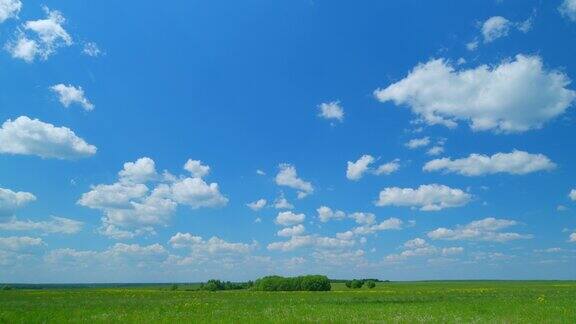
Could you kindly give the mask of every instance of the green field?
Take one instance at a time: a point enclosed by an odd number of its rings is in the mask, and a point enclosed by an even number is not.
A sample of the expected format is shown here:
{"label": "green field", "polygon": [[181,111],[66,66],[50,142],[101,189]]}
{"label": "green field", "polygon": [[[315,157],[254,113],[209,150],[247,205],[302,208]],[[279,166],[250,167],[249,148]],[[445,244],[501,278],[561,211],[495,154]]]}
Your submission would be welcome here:
{"label": "green field", "polygon": [[118,288],[17,289],[0,292],[0,323],[123,322],[141,323],[154,322],[330,322],[396,322],[407,323],[424,322],[447,323],[477,322],[484,323],[576,323],[576,282],[572,281],[467,281],[455,282],[430,282],[378,283],[375,289],[348,289],[342,284],[334,284],[331,292],[258,292],[245,290],[212,292],[184,290],[191,287],[181,286],[175,291],[169,290],[169,286],[153,286]]}

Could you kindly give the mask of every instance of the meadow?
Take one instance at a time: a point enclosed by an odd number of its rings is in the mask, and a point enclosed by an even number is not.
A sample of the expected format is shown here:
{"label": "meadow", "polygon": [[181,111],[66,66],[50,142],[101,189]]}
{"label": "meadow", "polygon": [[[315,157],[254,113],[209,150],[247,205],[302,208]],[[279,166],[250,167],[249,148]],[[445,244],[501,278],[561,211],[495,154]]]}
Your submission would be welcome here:
{"label": "meadow", "polygon": [[0,291],[0,323],[53,323],[86,322],[93,323],[116,322],[142,323],[155,322],[167,323],[182,322],[243,322],[257,323],[280,322],[331,322],[461,323],[576,323],[576,281],[435,281],[431,282],[405,282],[377,283],[375,288],[349,289],[342,283],[333,283],[330,292],[266,292],[245,290],[223,291],[194,291],[195,286],[179,285],[177,290],[171,290],[170,285],[158,286],[102,287],[83,288],[57,287],[38,289],[17,289]]}

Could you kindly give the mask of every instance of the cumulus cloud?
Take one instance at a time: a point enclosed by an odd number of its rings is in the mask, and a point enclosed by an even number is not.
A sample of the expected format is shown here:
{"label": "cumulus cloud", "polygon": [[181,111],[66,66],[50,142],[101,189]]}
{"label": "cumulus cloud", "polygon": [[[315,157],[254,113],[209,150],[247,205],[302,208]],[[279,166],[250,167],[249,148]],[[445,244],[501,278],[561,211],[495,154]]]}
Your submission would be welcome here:
{"label": "cumulus cloud", "polygon": [[453,247],[441,248],[434,246],[430,244],[425,240],[421,238],[416,238],[403,243],[404,251],[398,254],[391,254],[386,256],[384,260],[392,263],[404,261],[410,258],[417,257],[446,256],[461,254],[465,249],[461,247]]}
{"label": "cumulus cloud", "polygon": [[355,162],[349,161],[347,163],[347,168],[346,177],[350,180],[354,180],[354,181],[358,180],[369,170],[369,166],[373,163],[375,159],[369,155],[364,155]]}
{"label": "cumulus cloud", "polygon": [[558,9],[562,16],[563,16],[574,22],[576,21],[576,0],[564,0],[561,4]]}
{"label": "cumulus cloud", "polygon": [[356,235],[362,235],[373,234],[381,231],[394,230],[398,230],[402,229],[403,222],[400,219],[392,217],[383,221],[379,223],[374,224],[371,222],[354,228],[351,232]]}
{"label": "cumulus cloud", "polygon": [[202,161],[189,159],[186,163],[184,167],[184,169],[191,173],[192,176],[200,178],[204,177],[208,175],[210,171],[210,167],[202,164]]}
{"label": "cumulus cloud", "polygon": [[275,179],[276,184],[280,186],[286,186],[298,190],[298,198],[303,198],[312,193],[313,193],[314,189],[311,183],[299,178],[296,169],[293,165],[284,163],[279,165],[279,171]]}
{"label": "cumulus cloud", "polygon": [[346,218],[346,214],[342,211],[338,210],[333,210],[329,207],[325,206],[321,206],[316,210],[318,214],[318,218],[319,218],[321,222],[327,222],[331,220],[341,220],[345,218]]}
{"label": "cumulus cloud", "polygon": [[349,215],[349,218],[353,219],[357,224],[365,225],[369,225],[374,223],[376,219],[376,217],[373,213],[357,212],[356,212]]}
{"label": "cumulus cloud", "polygon": [[356,241],[330,237],[325,237],[314,235],[308,235],[304,236],[292,236],[289,241],[274,242],[270,243],[267,247],[268,250],[277,250],[285,252],[294,250],[302,248],[311,247],[317,249],[327,248],[330,249],[334,249],[350,247],[354,245]]}
{"label": "cumulus cloud", "polygon": [[344,110],[343,108],[338,101],[332,101],[334,102],[323,103],[318,106],[319,110],[320,110],[319,115],[322,118],[330,120],[336,120],[340,122],[344,121]]}
{"label": "cumulus cloud", "polygon": [[437,159],[427,162],[423,168],[424,171],[443,171],[447,173],[455,173],[467,176],[479,176],[488,174],[505,173],[520,175],[541,171],[547,171],[552,170],[557,166],[549,158],[542,154],[532,154],[522,151],[515,150],[510,153],[497,153],[491,156],[476,154],[472,154],[466,158],[452,160],[448,158]]}
{"label": "cumulus cloud", "polygon": [[58,84],[49,88],[58,95],[60,103],[67,108],[73,104],[77,104],[83,107],[84,110],[89,111],[93,110],[95,106],[88,100],[85,96],[84,90],[80,87],[75,87],[71,85]]}
{"label": "cumulus cloud", "polygon": [[540,56],[517,55],[514,60],[507,60],[496,66],[483,65],[469,70],[459,70],[444,59],[435,59],[415,67],[406,78],[383,89],[376,89],[375,96],[382,102],[392,101],[397,105],[408,105],[420,120],[431,125],[440,124],[450,127],[455,127],[458,121],[468,121],[473,131],[484,131],[491,130],[496,132],[515,133],[541,128],[546,123],[563,114],[573,102],[576,92],[567,88],[570,83],[568,76],[560,71],[546,69]]}
{"label": "cumulus cloud", "polygon": [[57,51],[59,47],[71,46],[73,42],[72,38],[63,27],[66,21],[63,15],[58,11],[49,9],[45,7],[43,8],[48,18],[37,20],[28,21],[23,24],[22,28],[17,34],[16,39],[6,44],[6,48],[11,54],[15,58],[21,59],[27,62],[32,62],[38,57],[45,60]]}
{"label": "cumulus cloud", "polygon": [[371,173],[377,175],[387,175],[391,174],[395,172],[399,169],[400,165],[398,159],[382,164],[376,168],[372,168],[371,165],[377,160],[370,155],[366,155],[361,156],[356,162],[348,161],[347,166],[346,176],[348,180],[356,181],[360,179],[367,173]]}
{"label": "cumulus cloud", "polygon": [[576,232],[574,233],[572,233],[569,237],[569,242],[576,242]]}
{"label": "cumulus cloud", "polygon": [[9,119],[3,123],[0,129],[0,153],[28,155],[35,155],[45,158],[68,159],[75,159],[87,157],[94,155],[98,151],[96,147],[87,143],[68,128],[64,127],[57,127],[51,124],[43,122],[37,119],[31,119],[26,116],[21,116],[14,120]]}
{"label": "cumulus cloud", "polygon": [[[101,184],[92,186],[90,191],[83,194],[77,204],[90,208],[100,210],[104,213],[103,224],[100,233],[117,239],[133,237],[140,234],[153,233],[154,226],[166,225],[179,205],[186,205],[193,209],[208,207],[219,207],[227,204],[228,199],[221,194],[217,183],[208,183],[200,177],[158,177],[154,162],[151,158],[143,157],[134,162],[127,162],[118,174],[119,178],[118,182],[111,184]],[[149,189],[148,185],[153,185],[153,189]]]}
{"label": "cumulus cloud", "polygon": [[24,236],[25,237],[0,237],[0,250],[16,252],[20,252],[28,250],[31,248],[36,248],[45,245],[42,239]]}
{"label": "cumulus cloud", "polygon": [[379,200],[374,203],[378,206],[404,206],[418,208],[423,211],[436,211],[448,208],[459,207],[465,205],[473,199],[471,195],[459,189],[455,189],[444,185],[433,184],[422,185],[415,189],[409,188],[390,187],[380,191]]}
{"label": "cumulus cloud", "polygon": [[18,193],[9,189],[0,188],[0,222],[3,218],[12,216],[15,211],[36,200],[36,197],[32,193],[19,191]]}
{"label": "cumulus cloud", "polygon": [[374,174],[379,175],[388,175],[393,173],[399,170],[400,166],[398,158],[394,160],[380,165],[375,171],[374,169]]}
{"label": "cumulus cloud", "polygon": [[117,243],[103,251],[81,250],[69,249],[71,248],[59,249],[50,251],[44,258],[47,263],[55,265],[60,269],[69,266],[75,269],[89,267],[93,269],[100,266],[118,268],[118,266],[125,267],[129,265],[133,265],[141,267],[147,264],[153,264],[158,265],[168,257],[168,252],[163,246],[159,244],[144,245],[134,244]]}
{"label": "cumulus cloud", "polygon": [[424,137],[422,138],[412,139],[404,145],[410,149],[415,149],[427,146],[430,144],[430,138],[428,137]]}
{"label": "cumulus cloud", "polygon": [[259,200],[246,204],[247,206],[248,207],[254,211],[258,211],[265,207],[267,203],[267,200],[265,199],[259,199]]}
{"label": "cumulus cloud", "polygon": [[22,7],[22,2],[19,0],[0,0],[0,23],[2,23],[8,19],[13,18],[17,18],[20,11]]}
{"label": "cumulus cloud", "polygon": [[44,233],[53,234],[57,233],[62,234],[75,234],[81,231],[83,226],[83,222],[77,221],[72,219],[52,216],[49,220],[36,222],[29,220],[24,221],[13,219],[7,222],[0,222],[0,230],[13,231],[39,231]]}
{"label": "cumulus cloud", "polygon": [[206,253],[211,254],[234,253],[240,253],[245,254],[250,252],[257,247],[256,241],[251,244],[229,242],[217,237],[212,237],[206,241],[202,237],[193,235],[189,233],[181,233],[179,232],[170,238],[169,243],[173,248],[187,248],[191,250],[193,254],[199,254]]}
{"label": "cumulus cloud", "polygon": [[569,194],[570,195],[568,195],[571,200],[576,201],[576,189],[572,189]]}
{"label": "cumulus cloud", "polygon": [[298,214],[294,213],[290,211],[287,211],[283,212],[279,212],[275,220],[277,224],[284,226],[289,226],[296,225],[302,223],[305,219],[305,214],[302,213]]}
{"label": "cumulus cloud", "polygon": [[485,44],[491,42],[499,38],[504,37],[508,35],[510,29],[513,25],[509,20],[503,17],[499,16],[491,17],[484,22],[481,29]]}
{"label": "cumulus cloud", "polygon": [[279,209],[293,209],[294,207],[284,196],[282,193],[274,202],[274,208]]}
{"label": "cumulus cloud", "polygon": [[460,225],[452,229],[442,227],[427,233],[428,237],[434,240],[463,240],[478,241],[501,242],[505,242],[513,240],[526,239],[532,238],[532,235],[528,234],[521,234],[513,232],[503,232],[502,230],[519,224],[515,220],[499,219],[490,217],[484,219],[475,221],[463,226]]}
{"label": "cumulus cloud", "polygon": [[305,231],[305,227],[301,224],[291,227],[287,227],[280,230],[277,233],[278,236],[287,237],[297,236],[301,236]]}
{"label": "cumulus cloud", "polygon": [[123,169],[120,171],[118,173],[121,182],[128,183],[132,183],[139,184],[154,180],[157,176],[156,170],[155,163],[152,159],[147,157],[143,157],[134,162],[127,162],[123,164]]}

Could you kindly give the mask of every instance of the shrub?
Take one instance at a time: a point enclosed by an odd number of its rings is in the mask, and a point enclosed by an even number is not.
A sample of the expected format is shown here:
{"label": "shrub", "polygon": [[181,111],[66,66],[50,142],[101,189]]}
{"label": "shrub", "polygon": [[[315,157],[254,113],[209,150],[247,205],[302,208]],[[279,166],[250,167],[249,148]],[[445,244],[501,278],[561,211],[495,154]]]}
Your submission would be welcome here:
{"label": "shrub", "polygon": [[247,283],[235,283],[228,281],[224,282],[219,280],[214,279],[210,279],[212,280],[209,280],[205,283],[201,284],[199,289],[202,290],[212,291],[227,290],[233,290],[246,289],[252,286],[252,282],[251,281]]}
{"label": "shrub", "polygon": [[345,284],[346,287],[348,288],[352,288],[352,281],[346,281]]}
{"label": "shrub", "polygon": [[178,290],[178,286],[176,284],[172,284],[170,287],[170,291],[171,290],[173,291]]}
{"label": "shrub", "polygon": [[353,289],[357,289],[362,288],[363,284],[364,286],[364,282],[365,281],[361,280],[354,279],[353,281],[352,279],[351,286]]}
{"label": "shrub", "polygon": [[366,286],[370,289],[372,289],[376,287],[376,283],[373,281],[371,280],[369,280],[366,282]]}
{"label": "shrub", "polygon": [[260,291],[327,291],[331,290],[330,280],[325,276],[319,275],[308,275],[306,276],[292,277],[270,276],[264,277],[256,280],[252,289]]}

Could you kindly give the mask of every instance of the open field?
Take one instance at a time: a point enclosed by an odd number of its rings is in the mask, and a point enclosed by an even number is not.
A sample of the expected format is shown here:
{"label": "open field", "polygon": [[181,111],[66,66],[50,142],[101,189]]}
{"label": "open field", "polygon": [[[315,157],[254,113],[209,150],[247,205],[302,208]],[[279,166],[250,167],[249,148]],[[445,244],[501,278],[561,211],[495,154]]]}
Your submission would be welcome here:
{"label": "open field", "polygon": [[117,288],[31,289],[0,291],[0,323],[120,322],[321,322],[400,322],[404,323],[425,322],[448,323],[474,322],[489,323],[576,323],[576,281],[459,281],[455,282],[430,282],[378,283],[375,289],[364,288],[352,290],[339,283],[333,285],[333,290],[329,292],[256,292],[247,290],[210,292],[183,290],[190,287],[181,286],[175,291],[170,291],[168,286],[153,286]]}

